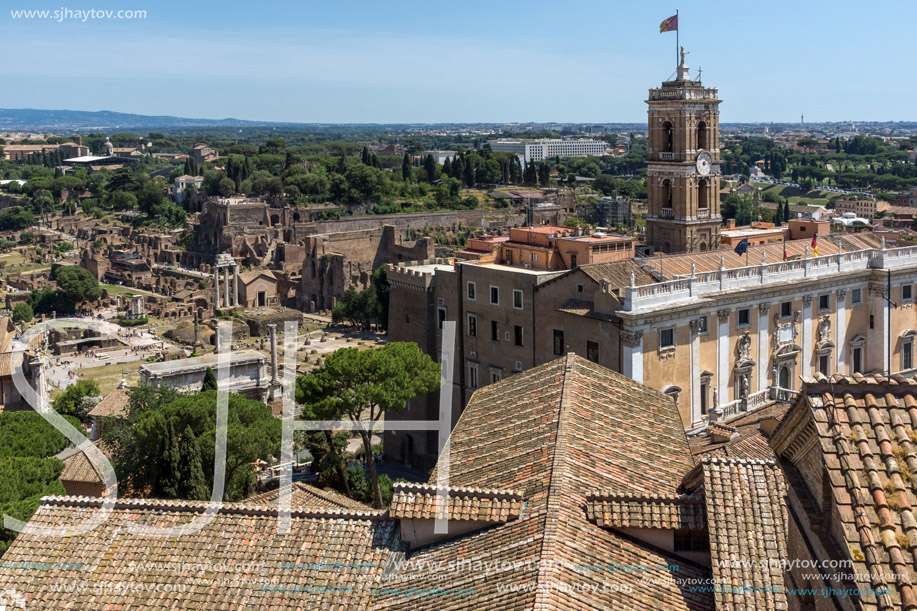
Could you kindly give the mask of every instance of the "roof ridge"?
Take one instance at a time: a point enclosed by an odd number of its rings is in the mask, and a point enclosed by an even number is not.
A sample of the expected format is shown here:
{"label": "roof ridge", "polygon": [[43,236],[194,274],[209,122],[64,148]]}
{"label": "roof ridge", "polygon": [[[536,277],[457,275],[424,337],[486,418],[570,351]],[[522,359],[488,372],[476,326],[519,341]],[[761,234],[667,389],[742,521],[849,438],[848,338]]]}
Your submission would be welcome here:
{"label": "roof ridge", "polygon": [[777,467],[776,461],[768,459],[751,459],[735,457],[730,457],[712,456],[704,455],[700,460],[700,464],[733,464],[756,465],[754,464],[773,467]]}
{"label": "roof ridge", "polygon": [[402,490],[406,492],[419,491],[425,491],[436,492],[443,489],[449,492],[460,492],[476,494],[498,495],[522,497],[522,492],[513,489],[488,488],[464,486],[440,486],[436,484],[413,482],[396,482],[392,485],[396,492]]}
{"label": "roof ridge", "polygon": [[[563,478],[564,469],[559,465],[564,462],[567,451],[567,429],[570,424],[565,416],[573,402],[572,392],[570,387],[571,377],[578,360],[574,353],[568,353],[563,359],[561,394],[558,405],[556,438],[552,449],[550,474],[546,487],[547,499],[544,515],[544,528],[541,539],[540,558],[556,558],[557,538],[558,526],[560,522],[560,507],[568,502],[559,491],[554,489]],[[550,585],[553,568],[549,563],[540,563],[535,579],[536,593],[533,609],[548,608],[551,591]]]}
{"label": "roof ridge", "polygon": [[[202,511],[215,508],[221,513],[237,513],[247,515],[277,515],[279,507],[264,505],[253,505],[242,502],[218,502],[174,500],[170,499],[118,498],[114,500],[114,509],[143,508],[152,508],[170,511]],[[312,508],[298,509],[294,507],[290,510],[293,517],[365,518],[387,518],[387,510],[376,510],[364,511],[349,509]],[[108,499],[99,497],[81,496],[66,496],[52,495],[41,497],[41,505],[100,506]]]}

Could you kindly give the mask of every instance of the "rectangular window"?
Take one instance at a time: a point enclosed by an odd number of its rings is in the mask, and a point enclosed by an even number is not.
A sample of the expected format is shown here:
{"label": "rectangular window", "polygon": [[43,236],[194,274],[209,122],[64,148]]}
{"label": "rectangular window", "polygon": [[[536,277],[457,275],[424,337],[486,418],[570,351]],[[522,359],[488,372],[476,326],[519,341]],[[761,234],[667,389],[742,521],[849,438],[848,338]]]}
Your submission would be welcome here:
{"label": "rectangular window", "polygon": [[555,329],[553,332],[553,354],[556,356],[562,356],[565,350],[564,331]]}
{"label": "rectangular window", "polygon": [[659,334],[660,342],[660,347],[664,349],[667,348],[671,348],[675,346],[674,328],[669,328],[660,330]]}
{"label": "rectangular window", "polygon": [[710,550],[708,531],[704,530],[682,529],[676,529],[674,533],[674,552],[705,552]]}
{"label": "rectangular window", "polygon": [[908,370],[913,368],[913,341],[908,341],[903,343],[902,348],[902,370]]}
{"label": "rectangular window", "polygon": [[469,363],[468,370],[468,387],[473,388],[478,388],[478,365],[475,363]]}
{"label": "rectangular window", "polygon": [[599,359],[599,346],[597,342],[587,341],[586,344],[586,358],[590,361],[598,363]]}
{"label": "rectangular window", "polygon": [[538,257],[537,253],[532,253],[532,262],[536,262],[538,261]]}
{"label": "rectangular window", "polygon": [[862,373],[863,369],[862,364],[862,349],[858,347],[853,349],[852,355],[853,365],[853,373]]}
{"label": "rectangular window", "polygon": [[469,337],[477,337],[477,315],[473,313],[467,313],[467,321],[468,327],[467,331]]}
{"label": "rectangular window", "polygon": [[446,314],[447,312],[445,307],[437,307],[437,326],[438,330],[442,331],[444,324],[446,320]]}
{"label": "rectangular window", "polygon": [[491,368],[490,373],[490,382],[493,383],[499,382],[502,378],[502,371],[498,369]]}
{"label": "rectangular window", "polygon": [[913,298],[913,286],[909,284],[902,286],[902,301],[911,301]]}
{"label": "rectangular window", "polygon": [[577,284],[576,287],[576,292],[580,293],[584,292],[584,285],[582,284]]}
{"label": "rectangular window", "polygon": [[523,327],[518,325],[514,326],[514,341],[516,346],[523,346]]}
{"label": "rectangular window", "polygon": [[830,295],[819,295],[819,311],[827,311],[830,307]]}
{"label": "rectangular window", "polygon": [[[577,255],[573,254],[572,256],[571,254],[571,269],[573,269],[577,267]],[[578,285],[579,288],[582,285]],[[582,292],[581,290],[578,292]]]}
{"label": "rectangular window", "polygon": [[829,375],[829,364],[830,358],[828,354],[824,354],[819,356],[819,371],[826,376]]}
{"label": "rectangular window", "polygon": [[497,320],[491,320],[491,335],[493,341],[499,341],[499,326]]}
{"label": "rectangular window", "polygon": [[513,290],[513,307],[516,309],[523,309],[523,292],[520,290]]}
{"label": "rectangular window", "polygon": [[476,284],[473,282],[467,282],[467,298],[472,301],[476,300]]}
{"label": "rectangular window", "polygon": [[750,309],[740,309],[737,313],[737,326],[746,326],[750,325]]}
{"label": "rectangular window", "polygon": [[862,302],[861,293],[861,289],[857,288],[858,289],[852,289],[851,294],[851,305],[857,305]]}
{"label": "rectangular window", "polygon": [[698,332],[702,334],[707,333],[708,329],[707,320],[706,316],[698,319]]}
{"label": "rectangular window", "polygon": [[708,384],[704,381],[700,386],[700,411],[701,415],[706,415],[708,410],[707,404]]}
{"label": "rectangular window", "polygon": [[781,302],[781,316],[785,318],[792,316],[792,302]]}
{"label": "rectangular window", "polygon": [[490,289],[490,303],[494,305],[499,305],[499,287],[491,286]]}

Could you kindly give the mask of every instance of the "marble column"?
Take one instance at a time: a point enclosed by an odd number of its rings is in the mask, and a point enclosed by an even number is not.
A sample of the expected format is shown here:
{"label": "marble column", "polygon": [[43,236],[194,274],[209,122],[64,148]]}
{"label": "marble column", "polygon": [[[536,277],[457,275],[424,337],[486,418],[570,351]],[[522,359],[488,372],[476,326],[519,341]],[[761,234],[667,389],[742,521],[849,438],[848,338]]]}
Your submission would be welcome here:
{"label": "marble column", "polygon": [[238,265],[233,266],[233,289],[234,305],[237,306],[239,305],[239,280]]}
{"label": "marble column", "polygon": [[835,346],[835,362],[834,371],[846,375],[847,370],[846,359],[846,301],[847,289],[838,289],[836,292],[836,305]]}
{"label": "marble column", "polygon": [[214,296],[214,308],[221,308],[220,298],[219,281],[219,268],[215,267],[213,268]]}
{"label": "marble column", "polygon": [[232,306],[231,294],[231,286],[228,267],[224,269],[224,300],[227,308]]}
{"label": "marble column", "polygon": [[729,367],[729,350],[728,346],[729,332],[730,310],[726,309],[722,309],[717,312],[717,367],[716,376],[717,398],[719,403],[724,404],[729,402],[728,387],[729,375],[728,371]]}
{"label": "marble column", "polygon": [[643,356],[642,343],[643,331],[622,330],[620,334],[623,350],[623,357],[622,368],[624,375],[638,382],[643,382]]}
{"label": "marble column", "polygon": [[759,303],[757,341],[757,391],[764,391],[768,386],[769,358],[768,355],[768,340],[770,336],[769,329],[769,318],[768,314],[771,303]]}
{"label": "marble column", "polygon": [[811,376],[811,358],[813,350],[813,339],[812,320],[813,298],[810,294],[803,296],[803,306],[801,326],[802,342],[802,353],[801,371],[799,375],[806,377]]}

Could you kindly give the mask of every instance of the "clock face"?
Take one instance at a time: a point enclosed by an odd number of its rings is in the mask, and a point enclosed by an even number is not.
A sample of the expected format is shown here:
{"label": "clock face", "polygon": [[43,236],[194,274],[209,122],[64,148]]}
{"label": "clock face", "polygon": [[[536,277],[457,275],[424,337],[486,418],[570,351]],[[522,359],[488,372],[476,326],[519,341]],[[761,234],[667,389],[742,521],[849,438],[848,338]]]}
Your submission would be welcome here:
{"label": "clock face", "polygon": [[698,154],[696,161],[696,166],[697,172],[701,175],[705,176],[709,174],[712,168],[712,159],[708,152],[702,152]]}

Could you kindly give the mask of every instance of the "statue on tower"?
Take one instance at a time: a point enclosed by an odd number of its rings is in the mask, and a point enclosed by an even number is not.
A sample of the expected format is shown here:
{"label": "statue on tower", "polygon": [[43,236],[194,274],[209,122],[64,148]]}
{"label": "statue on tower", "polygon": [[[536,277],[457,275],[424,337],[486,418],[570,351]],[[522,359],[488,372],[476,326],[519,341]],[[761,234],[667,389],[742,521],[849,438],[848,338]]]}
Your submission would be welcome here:
{"label": "statue on tower", "polygon": [[686,55],[690,53],[691,52],[686,52],[683,46],[681,46],[680,49],[681,62],[680,65],[683,66],[685,65],[686,57]]}

